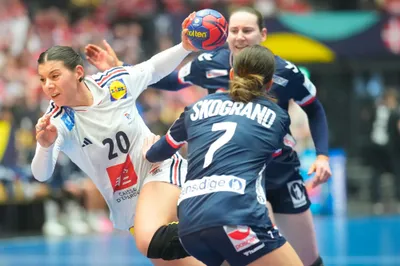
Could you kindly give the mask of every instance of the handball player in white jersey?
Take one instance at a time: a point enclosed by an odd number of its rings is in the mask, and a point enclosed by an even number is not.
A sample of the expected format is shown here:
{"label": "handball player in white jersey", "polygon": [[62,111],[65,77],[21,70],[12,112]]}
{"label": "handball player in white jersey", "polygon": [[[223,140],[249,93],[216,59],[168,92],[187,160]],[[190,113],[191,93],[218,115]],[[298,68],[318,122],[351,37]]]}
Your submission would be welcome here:
{"label": "handball player in white jersey", "polygon": [[133,231],[138,249],[157,265],[203,265],[186,253],[182,255],[182,250],[177,237],[177,212],[176,204],[186,173],[186,161],[177,154],[156,166],[142,159],[142,150],[144,140],[152,134],[138,113],[135,102],[140,94],[150,85],[158,81],[173,71],[190,52],[196,50],[191,44],[186,35],[188,18],[182,24],[182,43],[154,56],[147,61],[133,67],[116,67],[86,78],[82,58],[71,47],[55,46],[42,53],[38,60],[38,72],[44,93],[51,99],[47,113],[39,119],[36,128],[37,149],[32,162],[33,176],[40,181],[45,181],[51,177],[60,151],[64,153],[91,178],[105,199],[109,207],[114,228]]}

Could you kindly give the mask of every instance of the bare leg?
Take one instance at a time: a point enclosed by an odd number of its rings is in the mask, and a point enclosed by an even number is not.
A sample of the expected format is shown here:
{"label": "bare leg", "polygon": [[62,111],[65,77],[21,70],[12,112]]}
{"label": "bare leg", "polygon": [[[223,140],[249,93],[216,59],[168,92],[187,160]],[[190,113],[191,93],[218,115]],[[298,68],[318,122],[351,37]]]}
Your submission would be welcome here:
{"label": "bare leg", "polygon": [[304,265],[308,266],[311,265],[318,259],[319,255],[317,244],[315,231],[311,212],[308,208],[308,210],[302,213],[296,214],[283,214],[275,213],[274,216],[280,231],[284,235],[287,240],[293,247],[297,254],[298,254]]}
{"label": "bare leg", "polygon": [[[178,221],[177,214],[177,203],[180,192],[179,188],[170,184],[162,182],[150,182],[144,185],[140,193],[136,209],[135,224],[135,229],[134,227],[136,244],[140,252],[146,256],[149,245],[155,232],[162,226],[174,221]],[[157,266],[180,266],[178,265],[187,266],[205,265],[192,257],[188,257],[184,259],[170,261],[158,260],[151,260]]]}

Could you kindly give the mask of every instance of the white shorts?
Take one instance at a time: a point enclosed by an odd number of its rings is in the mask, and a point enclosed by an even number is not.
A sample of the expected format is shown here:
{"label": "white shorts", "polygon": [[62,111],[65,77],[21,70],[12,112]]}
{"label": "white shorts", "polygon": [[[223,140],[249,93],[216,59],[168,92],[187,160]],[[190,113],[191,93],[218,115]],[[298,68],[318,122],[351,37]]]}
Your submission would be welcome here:
{"label": "white shorts", "polygon": [[158,166],[151,169],[149,174],[145,178],[142,184],[142,187],[149,182],[157,181],[169,183],[177,186],[182,187],[182,186],[186,179],[187,169],[187,162],[178,152],[170,158],[164,161]]}
{"label": "white shorts", "polygon": [[[112,204],[109,205],[110,209],[110,217],[115,228],[122,230],[127,230],[133,226],[136,209],[137,201],[140,194],[140,191],[146,183],[158,181],[172,184],[181,188],[185,181],[187,170],[187,161],[180,155],[177,153],[170,158],[162,162],[159,166],[153,167],[150,171],[146,170],[148,174],[138,182],[137,186],[127,188],[116,193],[114,192]],[[149,169],[149,165],[144,167]]]}

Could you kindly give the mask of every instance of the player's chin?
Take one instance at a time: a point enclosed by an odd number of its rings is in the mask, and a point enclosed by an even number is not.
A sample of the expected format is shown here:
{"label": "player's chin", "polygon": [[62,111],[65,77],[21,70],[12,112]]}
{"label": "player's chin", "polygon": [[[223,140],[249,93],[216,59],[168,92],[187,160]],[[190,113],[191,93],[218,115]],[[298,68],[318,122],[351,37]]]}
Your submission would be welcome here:
{"label": "player's chin", "polygon": [[65,101],[62,96],[60,98],[60,95],[56,97],[51,97],[51,100],[58,106],[67,106],[66,102]]}
{"label": "player's chin", "polygon": [[235,54],[238,54],[239,53],[247,47],[247,46],[243,47],[235,47],[235,48],[234,51],[235,49]]}

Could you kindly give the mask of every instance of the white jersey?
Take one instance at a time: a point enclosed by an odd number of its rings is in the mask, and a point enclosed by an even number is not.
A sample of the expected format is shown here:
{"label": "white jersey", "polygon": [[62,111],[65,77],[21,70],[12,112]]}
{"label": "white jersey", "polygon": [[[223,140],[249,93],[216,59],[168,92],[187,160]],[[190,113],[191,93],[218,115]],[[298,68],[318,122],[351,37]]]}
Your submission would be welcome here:
{"label": "white jersey", "polygon": [[[136,107],[136,101],[141,92],[157,80],[153,80],[154,66],[146,62],[133,67],[118,67],[85,78],[84,82],[93,94],[94,100],[93,105],[88,107],[58,107],[51,100],[48,112],[52,114],[51,123],[55,125],[58,131],[58,137],[52,149],[51,161],[54,165],[58,155],[58,151],[62,151],[81,169],[91,178],[105,199],[111,211],[111,218],[116,228],[126,230],[133,226],[135,207],[138,194],[146,178],[174,183],[179,186],[180,182],[172,172],[182,167],[182,158],[177,154],[166,164],[156,171],[150,172],[152,164],[143,159],[142,150],[144,139],[152,134],[140,116]],[[33,160],[32,169],[36,178],[34,168],[39,168],[39,162]],[[41,152],[37,150],[35,157]],[[162,173],[163,167],[167,169]],[[47,150],[41,147],[37,149]],[[185,175],[179,171],[179,175]]]}

